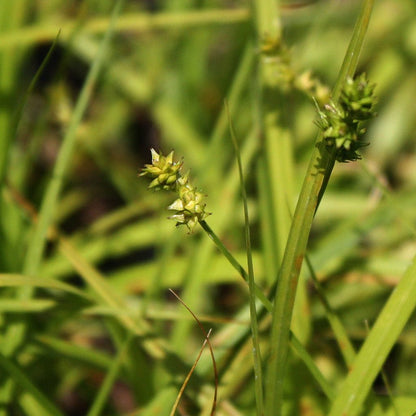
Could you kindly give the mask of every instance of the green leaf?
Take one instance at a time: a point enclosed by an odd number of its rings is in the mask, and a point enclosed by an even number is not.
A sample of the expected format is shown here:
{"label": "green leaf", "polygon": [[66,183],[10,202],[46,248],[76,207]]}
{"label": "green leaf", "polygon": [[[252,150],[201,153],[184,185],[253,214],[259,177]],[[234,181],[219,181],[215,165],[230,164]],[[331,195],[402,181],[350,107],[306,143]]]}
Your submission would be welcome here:
{"label": "green leaf", "polygon": [[344,415],[353,416],[358,415],[372,384],[380,371],[387,357],[411,315],[416,307],[416,255],[412,263],[390,296],[359,352],[348,375],[335,400],[329,414],[331,416],[340,416]]}

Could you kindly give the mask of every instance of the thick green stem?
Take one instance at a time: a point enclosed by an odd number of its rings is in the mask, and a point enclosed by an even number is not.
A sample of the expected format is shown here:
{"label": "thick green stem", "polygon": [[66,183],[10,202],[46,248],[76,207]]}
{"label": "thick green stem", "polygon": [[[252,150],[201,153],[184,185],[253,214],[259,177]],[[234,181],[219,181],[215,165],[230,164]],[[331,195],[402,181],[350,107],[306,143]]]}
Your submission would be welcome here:
{"label": "thick green stem", "polygon": [[290,217],[289,208],[293,198],[293,153],[291,136],[287,125],[288,118],[285,112],[285,104],[287,96],[286,90],[290,82],[292,74],[289,65],[288,53],[281,38],[281,29],[279,7],[279,2],[272,0],[255,1],[255,10],[259,48],[261,52],[259,62],[260,104],[259,102],[260,120],[262,128],[263,144],[258,168],[267,179],[264,184],[259,186],[259,192],[263,192],[262,198],[267,207],[267,216],[261,217],[262,227],[271,229],[271,237],[263,241],[271,247],[265,247],[265,252],[272,252],[272,258],[266,258],[265,263],[272,267],[273,276],[267,276],[271,282],[274,278],[282,259],[290,225]]}
{"label": "thick green stem", "polygon": [[[268,364],[266,399],[266,414],[280,416],[282,411],[283,397],[283,388],[288,357],[290,326],[298,280],[305,253],[314,215],[325,190],[335,162],[335,151],[328,152],[321,133],[317,139],[296,208],[278,279],[278,283],[274,305],[272,327],[270,342],[271,349]],[[353,77],[372,8],[373,0],[367,0],[364,4],[356,26],[333,93],[333,100],[337,102],[341,90],[348,77]]]}

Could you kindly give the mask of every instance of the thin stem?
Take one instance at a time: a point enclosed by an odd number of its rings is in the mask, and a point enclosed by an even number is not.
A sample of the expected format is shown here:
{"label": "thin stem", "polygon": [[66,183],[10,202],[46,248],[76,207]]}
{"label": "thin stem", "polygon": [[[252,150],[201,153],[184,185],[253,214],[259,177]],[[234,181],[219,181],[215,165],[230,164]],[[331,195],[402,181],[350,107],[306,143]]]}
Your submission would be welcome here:
{"label": "thin stem", "polygon": [[356,354],[353,346],[349,338],[346,330],[341,321],[331,307],[325,295],[321,285],[316,275],[313,267],[308,255],[306,255],[305,258],[309,271],[311,277],[315,287],[316,292],[325,310],[326,317],[333,331],[341,353],[347,366],[350,367],[352,364]]}
{"label": "thin stem", "polygon": [[133,338],[133,333],[129,333],[125,341],[121,347],[116,357],[112,362],[112,364],[102,384],[98,393],[95,398],[93,403],[86,416],[97,416],[101,414],[104,406],[109,397],[112,388],[115,382],[117,377],[120,373],[123,361],[126,357],[128,350]]}
{"label": "thin stem", "polygon": [[[331,385],[326,380],[313,360],[310,355],[305,349],[294,333],[291,330],[290,335],[290,344],[293,350],[302,360],[320,386],[322,390],[331,401],[334,397]],[[205,221],[200,221],[201,226],[217,247],[230,263],[245,281],[248,282],[248,275],[244,268],[227,249],[215,233]],[[255,293],[257,297],[262,303],[268,312],[272,312],[272,303],[266,297],[260,288],[255,284]]]}
{"label": "thin stem", "polygon": [[[249,276],[247,272],[244,268],[224,245],[222,242],[205,220],[204,220],[199,222],[199,223],[204,230],[220,251],[233,267],[248,284],[249,281]],[[255,284],[254,292],[257,297],[261,302],[266,309],[270,312],[272,311],[272,304],[268,298],[265,295],[262,290],[259,286]]]}
{"label": "thin stem", "polygon": [[239,173],[241,191],[243,202],[245,225],[245,240],[247,257],[248,273],[249,296],[250,316],[251,329],[252,335],[255,382],[257,413],[260,416],[264,415],[263,379],[262,374],[262,364],[259,340],[259,334],[256,305],[255,286],[253,262],[251,248],[251,242],[249,216],[247,202],[247,197],[242,164],[238,142],[235,136],[229,113],[227,103],[226,105],[230,127],[230,133],[235,150]]}

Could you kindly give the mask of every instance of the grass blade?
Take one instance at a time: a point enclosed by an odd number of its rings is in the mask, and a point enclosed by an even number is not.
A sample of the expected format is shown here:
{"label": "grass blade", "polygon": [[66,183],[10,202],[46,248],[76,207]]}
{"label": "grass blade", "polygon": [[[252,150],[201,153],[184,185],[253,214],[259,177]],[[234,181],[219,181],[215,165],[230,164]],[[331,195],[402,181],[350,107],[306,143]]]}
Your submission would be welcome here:
{"label": "grass blade", "polygon": [[[146,13],[127,13],[119,18],[115,26],[115,30],[121,32],[126,32],[136,31],[140,32],[158,29],[164,29],[175,28],[185,30],[192,27],[200,27],[200,25],[233,24],[237,24],[249,20],[249,10],[244,8],[236,9],[202,10],[177,13],[168,13],[160,12],[156,14]],[[63,38],[72,31],[78,22],[68,21],[60,26],[56,24],[45,24],[20,28],[6,34],[0,34],[0,50],[18,46],[19,45],[30,45],[41,42],[47,42],[52,40],[56,35],[58,28],[62,27]],[[88,21],[83,29],[83,33],[94,34],[104,33],[108,27],[109,23],[109,18],[95,18]]]}
{"label": "grass blade", "polygon": [[376,377],[381,370],[382,366],[393,346],[411,315],[416,307],[416,256],[413,261],[389,298],[356,358],[352,369],[345,381],[333,405],[329,414],[331,416],[339,416],[347,414],[350,416],[358,415],[362,405]]}
{"label": "grass blade", "polygon": [[44,414],[46,416],[64,416],[49,400],[27,377],[19,367],[7,358],[0,354],[0,365],[10,376],[14,381],[30,394],[33,400],[43,408]]}
{"label": "grass blade", "polygon": [[244,210],[245,232],[245,239],[247,255],[249,293],[250,315],[250,319],[252,335],[253,349],[255,384],[255,393],[257,408],[257,414],[260,416],[264,414],[262,364],[259,340],[259,333],[257,317],[256,302],[256,289],[254,277],[254,272],[251,248],[250,226],[244,177],[239,145],[234,132],[230,118],[229,117],[230,132],[236,155],[240,180],[240,184]]}
{"label": "grass blade", "polygon": [[71,293],[89,301],[92,302],[94,301],[92,297],[80,290],[66,283],[52,279],[46,278],[39,278],[16,274],[0,274],[0,286],[19,287],[35,287],[51,289],[56,289]]}
{"label": "grass blade", "polygon": [[90,409],[87,414],[87,416],[96,416],[100,415],[111,391],[113,385],[119,372],[124,359],[128,351],[128,349],[132,339],[132,334],[130,334],[120,349],[108,372],[94,401]]}
{"label": "grass blade", "polygon": [[[53,217],[58,199],[63,183],[63,177],[69,165],[75,146],[76,132],[84,114],[91,96],[93,87],[102,68],[113,31],[115,22],[123,4],[123,0],[118,0],[114,6],[111,20],[101,45],[98,55],[92,65],[82,89],[69,126],[64,138],[55,166],[52,178],[47,188],[43,198],[40,212],[39,221],[36,226],[29,245],[25,258],[23,266],[23,274],[30,276],[36,275],[41,261],[46,243],[47,233],[49,227],[53,220]],[[10,325],[7,330],[2,348],[2,351],[5,356],[11,356],[23,341],[25,334],[27,325],[25,321],[21,321],[17,323]],[[33,293],[33,287],[27,286],[21,289],[18,295],[20,299],[29,299]],[[3,385],[0,391],[1,400],[7,401],[10,400],[10,385]]]}
{"label": "grass blade", "polygon": [[43,199],[39,217],[39,221],[34,234],[25,259],[24,268],[24,273],[29,275],[35,272],[39,266],[46,241],[46,236],[47,230],[52,221],[53,216],[58,198],[63,184],[63,179],[66,171],[67,171],[72,154],[75,148],[77,129],[81,122],[92,94],[94,85],[103,66],[107,51],[114,28],[115,22],[123,4],[123,0],[119,0],[114,8],[112,19],[101,45],[97,56],[91,67],[75,108],[72,118],[62,144],[54,169],[52,178]]}

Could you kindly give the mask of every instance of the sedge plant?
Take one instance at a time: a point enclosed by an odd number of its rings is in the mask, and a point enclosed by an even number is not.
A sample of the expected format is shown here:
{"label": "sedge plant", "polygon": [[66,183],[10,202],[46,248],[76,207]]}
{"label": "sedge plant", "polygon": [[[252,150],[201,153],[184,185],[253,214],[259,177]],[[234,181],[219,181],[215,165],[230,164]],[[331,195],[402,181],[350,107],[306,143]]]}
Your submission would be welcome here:
{"label": "sedge plant", "polygon": [[[413,414],[416,408],[414,337],[411,319],[416,306],[416,262],[409,257],[414,250],[416,198],[403,184],[414,186],[414,122],[412,112],[416,79],[410,61],[415,57],[413,0],[379,0],[363,47],[373,1],[354,2],[254,0],[250,2],[194,2],[182,0],[151,2],[117,2],[111,19],[109,2],[34,2],[18,0],[0,3],[0,65],[3,105],[0,110],[0,213],[0,415],[155,415],[159,414],[299,416],[393,416]],[[199,321],[213,329],[205,334],[218,366],[218,377],[193,321],[166,292],[173,287]],[[141,154],[151,148],[151,160],[141,174],[156,192],[149,198],[144,180],[137,181],[132,174]],[[34,67],[55,38],[55,42],[25,94]],[[375,91],[379,97],[377,115],[366,134],[367,120],[374,115]],[[170,221],[153,214],[165,203]],[[352,21],[361,2],[363,6],[351,37]],[[168,155],[157,149],[176,149]],[[186,238],[172,223],[188,232]],[[226,95],[228,106],[220,105]]]}
{"label": "sedge plant", "polygon": [[[182,174],[183,161],[174,161],[174,151],[165,156],[151,148],[152,163],[145,166],[139,176],[148,176],[151,180],[149,189],[156,191],[169,191],[175,193],[177,198],[166,208],[174,213],[167,218],[176,221],[176,226],[186,226],[191,234],[194,230],[198,223],[217,246],[230,263],[248,283],[250,293],[251,305],[250,309],[251,315],[255,370],[257,407],[258,414],[264,414],[262,368],[262,362],[260,350],[256,307],[255,302],[256,296],[268,311],[272,312],[272,305],[259,287],[255,284],[251,253],[248,211],[247,206],[247,197],[244,191],[244,178],[238,144],[231,129],[231,134],[235,145],[243,193],[246,230],[247,258],[248,272],[238,262],[225,246],[205,220],[211,214],[206,211],[205,195],[190,184],[189,172]],[[363,73],[355,79],[348,78],[346,85],[341,92],[341,97],[338,104],[332,102],[317,110],[319,117],[317,123],[323,133],[326,151],[334,153],[336,160],[340,162],[349,162],[360,158],[359,149],[366,145],[363,141],[364,129],[361,123],[374,116],[374,85],[369,82]],[[304,357],[301,345],[292,333],[293,346]],[[332,393],[326,383],[322,381],[322,387],[331,398]],[[312,371],[320,377],[320,372],[312,366]],[[304,358],[306,364],[310,363],[308,358]]]}
{"label": "sedge plant", "polygon": [[[363,139],[365,131],[363,123],[375,115],[374,83],[369,82],[365,73],[353,78],[357,62],[356,58],[362,45],[365,29],[368,24],[372,4],[369,0],[364,5],[353,36],[348,53],[335,90],[330,99],[317,82],[313,91],[322,93],[315,100],[318,116],[316,123],[320,130],[315,149],[294,216],[283,256],[276,287],[276,296],[273,302],[270,345],[267,362],[267,374],[264,380],[262,374],[262,361],[258,333],[257,313],[254,300],[257,295],[269,311],[271,305],[254,282],[250,245],[249,221],[246,202],[247,198],[243,191],[246,231],[246,242],[248,257],[248,274],[228,251],[205,221],[208,214],[205,209],[204,195],[193,187],[189,181],[189,172],[184,175],[180,172],[184,162],[174,162],[173,151],[165,157],[151,148],[152,163],[145,166],[141,175],[151,177],[150,189],[174,191],[178,198],[167,208],[175,213],[168,218],[175,220],[178,225],[185,225],[191,233],[198,223],[210,236],[230,262],[248,282],[251,295],[250,311],[251,315],[253,344],[257,411],[258,415],[269,414],[280,415],[282,411],[284,378],[287,364],[287,353],[289,342],[290,323],[296,290],[296,285],[305,252],[312,220],[317,209],[335,162],[350,162],[361,158],[359,149],[367,145]],[[275,54],[279,56],[286,53],[278,36],[274,38],[268,33],[262,41],[262,53],[269,56]],[[244,178],[236,140],[231,132],[236,149],[242,187],[244,190]],[[287,63],[283,58],[283,69],[287,79],[294,77]],[[295,84],[299,86],[305,85],[305,73]],[[266,64],[265,71],[267,80],[267,68]],[[285,195],[282,200],[288,199]]]}

